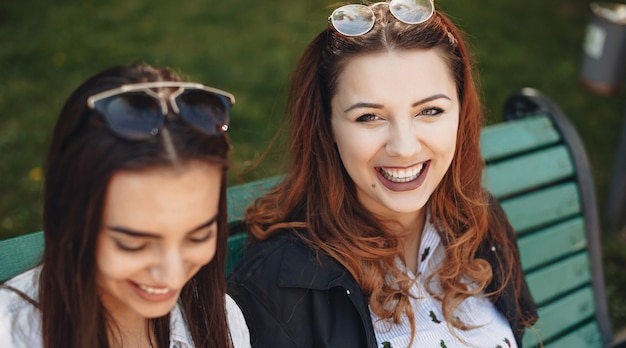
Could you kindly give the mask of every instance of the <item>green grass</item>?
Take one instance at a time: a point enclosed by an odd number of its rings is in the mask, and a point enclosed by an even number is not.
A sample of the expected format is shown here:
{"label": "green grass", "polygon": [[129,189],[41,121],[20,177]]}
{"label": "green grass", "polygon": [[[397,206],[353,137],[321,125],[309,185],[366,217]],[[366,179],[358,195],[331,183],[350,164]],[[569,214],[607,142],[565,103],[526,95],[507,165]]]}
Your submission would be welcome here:
{"label": "green grass", "polygon": [[[324,0],[220,1],[210,0],[164,1],[112,0],[101,2],[93,0],[73,1],[13,0],[0,3],[0,239],[41,229],[42,197],[41,168],[51,130],[63,102],[74,88],[88,76],[110,65],[140,61],[173,67],[190,79],[230,91],[237,96],[230,132],[234,147],[230,183],[277,174],[281,169],[278,153],[250,170],[267,145],[281,118],[289,75],[300,53],[317,32],[326,26],[326,18],[335,6],[334,1]],[[626,97],[625,92],[609,97],[598,96],[581,87],[578,78],[581,61],[584,30],[590,18],[589,2],[580,0],[472,1],[436,0],[437,6],[450,15],[459,26],[467,32],[476,55],[481,76],[481,88],[490,122],[499,122],[503,103],[511,92],[523,87],[534,87],[549,95],[569,115],[586,145],[595,177],[600,211],[603,215]],[[618,295],[624,291],[626,280],[619,267],[626,259],[624,243],[617,241],[613,235],[605,234],[606,278],[615,325],[626,326],[625,300]]]}

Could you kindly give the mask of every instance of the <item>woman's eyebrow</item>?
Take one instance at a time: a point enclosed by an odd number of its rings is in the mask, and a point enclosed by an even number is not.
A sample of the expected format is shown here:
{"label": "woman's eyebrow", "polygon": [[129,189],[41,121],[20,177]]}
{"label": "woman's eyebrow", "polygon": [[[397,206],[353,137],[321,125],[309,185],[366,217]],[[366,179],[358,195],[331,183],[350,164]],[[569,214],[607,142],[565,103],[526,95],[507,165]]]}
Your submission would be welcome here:
{"label": "woman's eyebrow", "polygon": [[379,104],[363,102],[359,102],[352,105],[345,110],[344,109],[344,113],[348,112],[354,109],[361,108],[369,108],[382,109],[383,107],[383,105]]}
{"label": "woman's eyebrow", "polygon": [[216,215],[204,223],[203,223],[189,231],[188,234],[190,234],[205,228],[210,226],[217,221],[218,215],[217,213]]}
{"label": "woman's eyebrow", "polygon": [[111,231],[127,235],[134,237],[138,237],[149,238],[158,239],[162,238],[160,235],[153,233],[142,231],[135,230],[123,227],[117,226],[107,226],[107,229]]}
{"label": "woman's eyebrow", "polygon": [[412,104],[413,107],[432,101],[438,99],[444,99],[451,100],[451,98],[444,94],[437,94],[430,96],[423,99],[419,100]]}
{"label": "woman's eyebrow", "polygon": [[[381,109],[385,106],[381,104],[363,102],[359,102],[354,104],[347,108],[344,112],[345,113],[358,108],[368,108]],[[412,108],[413,107],[438,99],[446,99],[451,100],[451,98],[444,94],[436,94],[417,101],[412,104]]]}
{"label": "woman's eyebrow", "polygon": [[[155,239],[162,239],[162,236],[160,234],[149,232],[136,230],[124,227],[118,226],[107,226],[107,229],[113,232],[119,233],[134,237],[150,238]],[[218,216],[217,214],[211,218],[207,221],[190,230],[187,234],[190,234],[207,227],[211,225],[217,221]]]}

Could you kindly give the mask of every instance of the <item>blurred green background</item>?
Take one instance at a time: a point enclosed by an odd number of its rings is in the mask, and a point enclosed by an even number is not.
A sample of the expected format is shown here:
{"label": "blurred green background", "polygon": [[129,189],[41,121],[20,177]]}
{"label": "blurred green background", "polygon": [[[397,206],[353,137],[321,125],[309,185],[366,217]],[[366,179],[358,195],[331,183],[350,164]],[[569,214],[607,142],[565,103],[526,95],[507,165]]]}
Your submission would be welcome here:
{"label": "blurred green background", "polygon": [[[233,143],[233,166],[229,179],[232,184],[281,172],[280,154],[271,155],[257,167],[251,167],[266,148],[281,118],[290,73],[300,53],[315,34],[327,25],[326,18],[337,5],[335,1],[321,0],[224,1],[206,0],[167,1],[125,0],[96,1],[92,0],[2,0],[0,4],[0,239],[41,229],[42,165],[52,127],[63,102],[77,85],[89,76],[110,65],[140,61],[174,68],[187,78],[230,91],[236,95],[230,132]],[[437,7],[448,14],[468,35],[475,52],[489,122],[500,122],[502,104],[509,94],[522,87],[534,87],[546,93],[569,115],[585,143],[593,166],[600,212],[605,220],[605,206],[626,96],[624,92],[608,97],[596,95],[584,89],[578,81],[585,27],[591,16],[589,1],[575,0],[480,0],[436,0]],[[605,229],[604,240],[605,274],[615,327],[626,326],[625,276],[620,268],[626,259],[625,244]]]}

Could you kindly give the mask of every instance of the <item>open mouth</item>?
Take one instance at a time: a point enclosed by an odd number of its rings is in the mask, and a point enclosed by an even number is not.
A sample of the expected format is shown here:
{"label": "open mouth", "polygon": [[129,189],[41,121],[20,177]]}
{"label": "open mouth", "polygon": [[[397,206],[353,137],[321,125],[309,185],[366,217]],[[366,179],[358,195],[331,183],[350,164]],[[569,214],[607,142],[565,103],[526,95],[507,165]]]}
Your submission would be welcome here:
{"label": "open mouth", "polygon": [[383,177],[392,182],[397,183],[405,183],[410,182],[418,178],[422,172],[425,167],[425,162],[406,168],[389,168],[379,167],[378,170]]}
{"label": "open mouth", "polygon": [[137,284],[138,287],[143,291],[151,295],[164,295],[174,290],[166,287],[153,287],[141,284]]}
{"label": "open mouth", "polygon": [[406,168],[392,167],[376,167],[375,170],[381,184],[386,188],[392,191],[398,192],[411,191],[416,189],[422,185],[426,179],[430,165],[431,160],[428,160]]}
{"label": "open mouth", "polygon": [[178,290],[167,287],[161,286],[151,286],[134,282],[135,281],[128,280],[128,283],[132,288],[137,295],[142,299],[149,302],[156,303],[161,303],[165,301],[169,301],[172,299],[177,297]]}

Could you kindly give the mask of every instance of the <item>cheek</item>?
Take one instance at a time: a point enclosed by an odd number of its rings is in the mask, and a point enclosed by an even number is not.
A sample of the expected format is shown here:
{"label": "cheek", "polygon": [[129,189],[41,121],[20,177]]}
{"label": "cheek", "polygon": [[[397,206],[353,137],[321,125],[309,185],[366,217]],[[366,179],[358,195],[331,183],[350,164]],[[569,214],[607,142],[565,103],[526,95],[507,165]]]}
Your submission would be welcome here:
{"label": "cheek", "polygon": [[146,267],[146,261],[139,257],[132,256],[127,253],[120,250],[111,242],[100,242],[96,252],[96,259],[98,275],[102,277],[117,279],[125,279],[132,276]]}
{"label": "cheek", "polygon": [[450,162],[454,156],[456,148],[458,126],[458,122],[452,122],[452,121],[446,124],[442,124],[441,127],[434,127],[429,133],[429,146],[442,157],[446,158]]}
{"label": "cheek", "polygon": [[211,262],[215,258],[217,243],[216,239],[211,240],[206,246],[200,247],[193,250],[189,253],[187,259],[190,264],[194,266],[198,266],[200,267]]}
{"label": "cheek", "polygon": [[187,264],[186,271],[186,275],[187,281],[194,277],[201,268],[206,265],[210,263],[215,258],[216,250],[216,243],[211,243],[212,245],[205,248],[198,248],[187,255],[186,264]]}
{"label": "cheek", "polygon": [[457,142],[456,136],[451,136],[444,142],[442,142],[441,147],[441,151],[447,159],[449,162],[453,159],[456,149],[456,140]]}
{"label": "cheek", "polygon": [[336,143],[341,160],[346,168],[353,165],[357,165],[369,162],[383,146],[379,136],[376,132],[347,132],[346,131],[337,134]]}
{"label": "cheek", "polygon": [[338,151],[340,160],[348,174],[353,180],[359,181],[358,178],[365,174],[363,169],[367,164],[371,157],[367,148],[357,146],[353,140],[352,142],[348,141],[344,141],[337,144]]}

